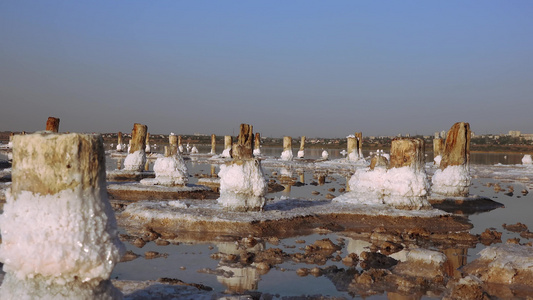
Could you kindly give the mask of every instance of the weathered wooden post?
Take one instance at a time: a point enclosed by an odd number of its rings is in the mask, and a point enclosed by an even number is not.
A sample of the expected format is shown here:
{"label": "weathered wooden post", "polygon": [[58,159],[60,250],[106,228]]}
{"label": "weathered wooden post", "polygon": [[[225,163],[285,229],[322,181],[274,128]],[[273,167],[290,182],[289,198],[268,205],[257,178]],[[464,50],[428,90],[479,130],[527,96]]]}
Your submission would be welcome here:
{"label": "weathered wooden post", "polygon": [[391,146],[391,152],[390,159],[389,168],[400,168],[406,166],[408,166],[414,170],[418,171],[423,170],[424,164],[424,141],[421,139],[401,138],[397,138],[392,141]]}
{"label": "weathered wooden post", "polygon": [[211,150],[210,154],[215,155],[216,153],[216,136],[217,135],[213,134],[211,136]]}
{"label": "weathered wooden post", "polygon": [[105,155],[103,140],[100,135],[84,134],[61,134],[46,132],[15,136],[13,140],[13,156],[11,192],[7,194],[3,213],[0,219],[0,227],[2,231],[2,242],[0,246],[0,260],[6,273],[0,291],[0,299],[121,299],[121,293],[113,287],[109,279],[114,265],[118,263],[125,249],[119,239],[114,213],[107,197],[106,186]]}
{"label": "weathered wooden post", "polygon": [[297,155],[298,158],[303,158],[305,155],[305,149],[304,151],[306,137],[302,135],[300,143],[300,147]]}
{"label": "weathered wooden post", "polygon": [[362,159],[363,157],[362,148],[363,140],[362,136],[362,132],[356,132],[355,135],[357,142],[357,143],[356,147],[359,159]]}
{"label": "weathered wooden post", "polygon": [[150,153],[151,152],[151,148],[149,143],[149,139],[150,135],[147,131],[145,143],[145,151],[146,153]]}
{"label": "weathered wooden post", "polygon": [[185,152],[184,151],[182,143],[182,136],[180,135],[178,135],[177,145],[178,149],[179,152],[181,153]]}
{"label": "weathered wooden post", "polygon": [[116,151],[119,152],[123,152],[124,148],[123,150],[123,137],[122,132],[119,131],[118,134],[118,142],[116,147]]}
{"label": "weathered wooden post", "polygon": [[179,149],[178,146],[179,137],[177,136],[173,133],[172,132],[169,136],[169,155],[165,155],[165,157],[178,154]]}
{"label": "weathered wooden post", "polygon": [[258,156],[261,155],[261,151],[260,146],[261,144],[260,133],[255,133],[254,146],[253,154],[254,156]]}
{"label": "weathered wooden post", "polygon": [[290,161],[293,159],[292,146],[292,138],[289,136],[284,136],[283,141],[283,151],[281,155],[281,160]]}
{"label": "weathered wooden post", "polygon": [[227,209],[238,211],[259,211],[263,209],[266,201],[265,196],[267,192],[267,183],[264,177],[260,161],[253,157],[252,151],[253,129],[251,125],[245,124],[241,124],[237,144],[233,145],[233,161],[220,166],[220,170],[219,174],[220,180],[220,196],[217,202]]}
{"label": "weathered wooden post", "polygon": [[223,152],[221,156],[223,157],[230,158],[232,157],[232,137],[227,135],[225,136],[224,137],[224,148]]}
{"label": "weathered wooden post", "polygon": [[440,164],[444,150],[444,140],[440,138],[437,138],[433,139],[433,146],[434,160],[434,164],[440,165]]}
{"label": "weathered wooden post", "polygon": [[433,185],[432,188],[432,193],[450,196],[456,196],[461,197],[468,196],[471,179],[469,172],[470,148],[471,131],[469,123],[459,122],[453,125],[447,134],[444,150],[440,164],[440,169],[436,171],[432,178]]}
{"label": "weathered wooden post", "polygon": [[50,117],[47,120],[46,127],[46,131],[50,131],[56,133],[58,132],[59,128],[60,118]]}
{"label": "weathered wooden post", "polygon": [[129,153],[124,162],[124,170],[131,171],[142,171],[145,164],[146,158],[145,149],[145,145],[147,130],[147,126],[139,123],[135,123],[132,132],[132,136],[130,141],[131,145],[129,151]]}
{"label": "weathered wooden post", "polygon": [[358,151],[357,148],[357,140],[355,136],[351,135],[349,136],[347,136],[347,144],[348,160],[351,161],[357,161],[359,157]]}

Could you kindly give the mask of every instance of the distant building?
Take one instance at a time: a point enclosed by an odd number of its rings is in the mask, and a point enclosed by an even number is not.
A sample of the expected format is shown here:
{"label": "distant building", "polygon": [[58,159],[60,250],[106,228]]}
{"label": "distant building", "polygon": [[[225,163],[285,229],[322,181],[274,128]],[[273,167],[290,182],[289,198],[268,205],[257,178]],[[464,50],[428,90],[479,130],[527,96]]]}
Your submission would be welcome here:
{"label": "distant building", "polygon": [[521,135],[521,131],[509,131],[509,135],[512,137],[520,137]]}

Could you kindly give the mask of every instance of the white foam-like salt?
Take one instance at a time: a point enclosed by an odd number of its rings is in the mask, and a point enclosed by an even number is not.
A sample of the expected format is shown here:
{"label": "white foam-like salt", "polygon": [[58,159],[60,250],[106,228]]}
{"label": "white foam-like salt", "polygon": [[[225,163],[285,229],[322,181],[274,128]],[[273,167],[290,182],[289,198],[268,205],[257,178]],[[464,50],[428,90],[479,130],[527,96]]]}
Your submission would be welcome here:
{"label": "white foam-like salt", "polygon": [[281,154],[281,155],[280,159],[286,161],[291,161],[293,158],[293,154],[291,150],[289,148],[288,150],[284,150]]}
{"label": "white foam-like salt", "polygon": [[133,153],[129,153],[126,157],[124,161],[124,170],[133,171],[142,171],[146,162],[146,155],[144,151],[140,150],[138,150]]}
{"label": "white foam-like salt", "polygon": [[245,160],[239,163],[234,163],[221,165],[219,174],[220,180],[220,196],[218,199],[218,203],[227,208],[262,208],[266,201],[264,197],[266,195],[268,186],[259,161],[255,159]]}
{"label": "white foam-like salt", "polygon": [[432,183],[431,192],[443,195],[448,195],[453,196],[461,194],[467,194],[469,187],[471,183],[471,177],[469,173],[468,167],[465,165],[454,165],[446,167],[444,170],[436,170],[432,178]]}

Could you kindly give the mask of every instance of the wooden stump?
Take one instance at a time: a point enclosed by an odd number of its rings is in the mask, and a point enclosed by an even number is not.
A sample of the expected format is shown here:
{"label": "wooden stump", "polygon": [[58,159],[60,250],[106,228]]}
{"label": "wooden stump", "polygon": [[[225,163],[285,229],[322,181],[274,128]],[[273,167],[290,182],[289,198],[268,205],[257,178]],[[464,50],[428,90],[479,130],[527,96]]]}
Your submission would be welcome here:
{"label": "wooden stump", "polygon": [[147,126],[142,124],[136,123],[135,122],[133,130],[132,131],[131,146],[129,152],[129,153],[133,153],[137,151],[144,151],[146,147]]}
{"label": "wooden stump", "polygon": [[459,122],[454,124],[448,132],[447,136],[440,166],[440,169],[443,170],[448,166],[461,165],[468,165],[469,163],[471,134],[470,127],[469,123]]}
{"label": "wooden stump", "polygon": [[232,136],[225,136],[224,139],[224,148],[225,152],[229,151],[229,157],[232,157],[232,144],[233,144],[232,140]]}
{"label": "wooden stump", "polygon": [[215,154],[216,152],[216,136],[217,135],[213,134],[211,136],[211,150],[210,154]]}
{"label": "wooden stump", "polygon": [[254,148],[254,150],[256,150],[260,151],[260,146],[261,142],[260,137],[260,133],[255,133]]}
{"label": "wooden stump", "polygon": [[305,142],[306,138],[307,137],[303,136],[301,138],[300,145],[300,149],[298,150],[303,151],[304,151]]}
{"label": "wooden stump", "polygon": [[[169,150],[169,155],[167,156],[175,155],[178,153],[178,136],[172,134],[170,135],[169,136],[169,147],[168,152]],[[164,155],[166,156],[168,155]]]}
{"label": "wooden stump", "polygon": [[391,145],[391,149],[390,160],[389,168],[398,168],[406,166],[410,166],[413,170],[419,170],[423,169],[424,165],[424,141],[421,139],[401,138],[397,138],[392,141]]}
{"label": "wooden stump", "polygon": [[58,132],[60,119],[58,118],[53,117],[49,117],[47,120],[46,127],[46,131],[50,131],[56,133]]}
{"label": "wooden stump", "polygon": [[119,131],[118,134],[118,138],[117,145],[121,145],[120,149],[121,148],[122,149],[123,140],[123,136],[122,132]]}
{"label": "wooden stump", "polygon": [[289,136],[284,136],[283,141],[283,151],[292,151],[292,138]]}
{"label": "wooden stump", "polygon": [[347,150],[348,154],[354,152],[357,154],[358,154],[357,149],[357,141],[355,137],[353,136],[348,136],[347,139]]}
{"label": "wooden stump", "polygon": [[252,148],[253,140],[253,126],[246,124],[241,124],[238,139],[236,144],[232,146],[232,157],[237,160],[242,160],[249,159],[253,158],[253,152]]}
{"label": "wooden stump", "polygon": [[436,138],[434,139],[433,140],[433,147],[434,157],[441,156],[443,155],[444,145],[444,140],[440,138]]}

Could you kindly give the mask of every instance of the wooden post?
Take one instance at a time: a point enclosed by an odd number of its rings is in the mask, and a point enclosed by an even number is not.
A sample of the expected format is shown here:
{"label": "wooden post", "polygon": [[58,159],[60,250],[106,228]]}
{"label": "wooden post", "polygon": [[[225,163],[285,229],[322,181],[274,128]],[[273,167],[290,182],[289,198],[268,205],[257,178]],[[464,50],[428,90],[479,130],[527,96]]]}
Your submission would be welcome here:
{"label": "wooden post", "polygon": [[362,132],[356,132],[355,135],[357,142],[356,146],[357,152],[359,158],[363,158],[362,149],[363,138],[362,137]]}
{"label": "wooden post", "polygon": [[240,130],[237,143],[232,146],[232,157],[238,160],[249,159],[253,158],[252,145],[253,137],[253,126],[246,124],[240,124]]}
{"label": "wooden post", "polygon": [[211,150],[210,154],[216,154],[216,136],[217,135],[213,134],[211,136]]}
{"label": "wooden post", "polygon": [[292,151],[292,138],[289,136],[284,136],[283,141],[283,151]]}
{"label": "wooden post", "polygon": [[225,136],[224,139],[224,152],[229,152],[229,157],[232,157],[232,140],[232,136]]}
{"label": "wooden post", "polygon": [[53,117],[49,117],[47,120],[46,127],[46,131],[50,131],[56,133],[58,132],[60,119],[58,118]]}
{"label": "wooden post", "polygon": [[150,151],[151,153],[151,148],[149,144],[149,137],[150,135],[147,131],[146,135],[145,144],[145,152],[149,153]]}
{"label": "wooden post", "polygon": [[348,136],[347,139],[347,149],[348,155],[351,153],[356,153],[358,157],[357,146],[357,141],[355,136]]}
{"label": "wooden post", "polygon": [[254,148],[254,150],[256,150],[260,152],[260,144],[261,142],[260,137],[260,133],[256,132],[258,133],[255,133]]}
{"label": "wooden post", "polygon": [[[0,290],[0,299],[29,299],[38,296],[43,299],[54,299],[60,295],[66,299],[85,294],[87,298],[102,299],[112,299],[111,296],[98,295],[95,288],[100,282],[103,289],[99,293],[106,293],[104,285],[112,271],[125,249],[118,237],[114,213],[107,197],[106,186],[105,153],[101,135],[83,134],[62,134],[43,132],[27,135],[19,135],[14,137],[11,193],[7,197],[2,217],[0,221],[2,232],[1,256],[6,276]],[[18,286],[16,298],[9,293],[15,293],[10,285]],[[38,257],[29,256],[24,253],[35,253]],[[33,287],[28,289],[19,287]]]}
{"label": "wooden post", "polygon": [[146,144],[147,126],[142,124],[136,123],[135,122],[133,130],[132,128],[132,130],[131,147],[129,153],[133,153],[137,151],[144,151],[146,146]]}
{"label": "wooden post", "polygon": [[300,143],[300,147],[299,149],[300,151],[304,151],[305,142],[306,138],[307,137],[303,136],[302,135]]}
{"label": "wooden post", "polygon": [[470,147],[471,134],[470,127],[469,123],[462,122],[458,122],[453,125],[447,134],[444,151],[439,169],[444,170],[447,166],[462,165],[469,165]]}
{"label": "wooden post", "polygon": [[[167,156],[175,155],[178,153],[178,143],[179,137],[175,135],[171,134],[170,136],[169,134],[169,155]],[[168,155],[164,155],[166,156]],[[165,151],[166,153],[166,150]]]}
{"label": "wooden post", "polygon": [[434,139],[433,140],[433,149],[434,157],[441,156],[442,156],[444,148],[444,140],[440,138],[436,138]]}
{"label": "wooden post", "polygon": [[123,137],[122,132],[119,131],[118,134],[118,139],[117,148],[116,148],[118,152],[122,152],[123,150]]}
{"label": "wooden post", "polygon": [[405,166],[409,166],[415,170],[422,170],[424,166],[424,142],[422,139],[402,138],[395,138],[391,144],[391,149],[389,169],[392,168],[400,168]]}

